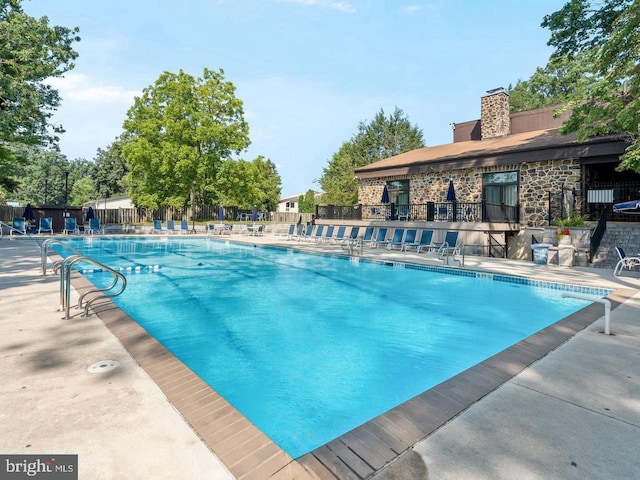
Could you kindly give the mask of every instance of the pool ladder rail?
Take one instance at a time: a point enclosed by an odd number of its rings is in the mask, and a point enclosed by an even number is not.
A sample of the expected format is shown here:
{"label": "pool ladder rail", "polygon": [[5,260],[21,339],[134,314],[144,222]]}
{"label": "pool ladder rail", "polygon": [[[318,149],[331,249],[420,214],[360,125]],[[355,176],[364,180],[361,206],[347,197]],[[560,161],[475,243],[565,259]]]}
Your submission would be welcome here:
{"label": "pool ladder rail", "polygon": [[[60,271],[60,310],[65,312],[64,319],[70,319],[70,306],[71,302],[70,298],[71,286],[71,270],[76,264],[83,263],[88,263],[97,267],[101,270],[112,274],[113,280],[109,286],[105,287],[97,287],[88,289],[79,296],[77,308],[83,308],[85,317],[89,315],[89,310],[92,304],[97,300],[110,298],[120,295],[126,288],[127,283],[126,278],[122,273],[91,258],[83,256],[80,252],[61,241],[55,239],[51,239],[44,242],[41,247],[42,253],[43,274],[46,275],[46,262],[48,246],[53,243],[57,243],[74,252],[74,254],[54,264],[54,271]],[[92,294],[97,294],[88,298],[86,298]]]}

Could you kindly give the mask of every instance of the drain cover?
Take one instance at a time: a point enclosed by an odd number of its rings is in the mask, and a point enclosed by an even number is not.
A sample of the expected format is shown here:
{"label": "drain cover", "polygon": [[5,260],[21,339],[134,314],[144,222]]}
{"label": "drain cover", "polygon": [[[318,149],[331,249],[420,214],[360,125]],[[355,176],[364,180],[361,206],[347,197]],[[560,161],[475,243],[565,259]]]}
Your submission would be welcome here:
{"label": "drain cover", "polygon": [[114,360],[102,360],[92,364],[87,368],[88,372],[93,373],[102,373],[110,371],[117,368],[119,366],[119,362]]}

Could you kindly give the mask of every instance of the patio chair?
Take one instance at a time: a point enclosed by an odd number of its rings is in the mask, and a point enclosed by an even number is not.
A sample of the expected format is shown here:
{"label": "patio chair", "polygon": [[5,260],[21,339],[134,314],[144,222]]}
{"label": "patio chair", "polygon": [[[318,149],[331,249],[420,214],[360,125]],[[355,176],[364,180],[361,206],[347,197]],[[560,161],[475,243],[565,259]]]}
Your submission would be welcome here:
{"label": "patio chair", "polygon": [[419,242],[407,243],[403,247],[405,251],[410,248],[416,248],[416,253],[420,253],[421,250],[430,251],[435,247],[432,242],[434,230],[423,230]]}
{"label": "patio chair", "polygon": [[65,226],[63,230],[63,234],[79,234],[79,228],[76,221],[76,218],[72,217],[69,217],[65,218]]}
{"label": "patio chair", "polygon": [[314,242],[319,243],[321,241],[323,234],[324,229],[324,225],[318,225],[316,228],[315,234],[311,240],[316,241]]}
{"label": "patio chair", "polygon": [[295,231],[295,224],[290,224],[289,227],[288,232],[283,234],[284,233],[276,234],[277,239],[278,238],[283,238],[287,240],[291,240],[294,235]]}
{"label": "patio chair", "polygon": [[13,217],[12,224],[10,232],[10,236],[13,236],[15,234],[26,235],[26,221],[25,217]]}
{"label": "patio chair", "polygon": [[180,228],[179,233],[182,234],[188,234],[189,232],[189,228],[188,221],[184,220],[183,219],[180,223]]}
{"label": "patio chair", "polygon": [[291,240],[296,239],[296,240],[301,238],[304,232],[304,227],[306,226],[302,223],[301,223],[297,225],[295,233],[289,238],[287,238]]}
{"label": "patio chair", "polygon": [[333,225],[329,225],[331,226],[328,226],[326,233],[322,236],[319,242],[330,242],[335,228]]}
{"label": "patio chair", "polygon": [[175,226],[175,222],[172,220],[167,220],[167,222],[166,229],[167,233],[172,233],[170,234],[176,233]]}
{"label": "patio chair", "polygon": [[417,233],[417,229],[408,229],[406,232],[404,239],[400,247],[400,251],[404,251],[407,244],[411,244],[415,243]]}
{"label": "patio chair", "polygon": [[49,232],[49,233],[53,234],[52,222],[52,218],[50,217],[40,217],[39,220],[39,227],[37,231],[38,234],[43,233]]}
{"label": "patio chair", "polygon": [[619,257],[619,260],[614,268],[614,276],[619,276],[624,268],[626,268],[630,270],[635,267],[640,265],[640,257],[628,257],[622,247],[614,247]]}
{"label": "patio chair", "polygon": [[443,254],[451,255],[460,254],[460,246],[458,242],[458,236],[459,232],[455,231],[447,231],[444,241],[439,245],[437,246],[439,255],[445,255]]}
{"label": "patio chair", "polygon": [[365,232],[362,238],[361,240],[360,238],[360,243],[364,244],[369,243],[370,243],[373,237],[374,227],[366,227]]}
{"label": "patio chair", "polygon": [[403,220],[408,222],[411,216],[411,212],[410,208],[407,208],[402,211],[398,213],[398,220],[401,221]]}
{"label": "patio chair", "polygon": [[378,245],[383,244],[386,240],[387,230],[389,230],[385,227],[379,227],[375,237],[368,242],[363,240],[363,244],[368,244],[377,248]]}
{"label": "patio chair", "polygon": [[90,234],[88,235],[95,234],[100,234],[100,233],[104,234],[104,230],[101,226],[100,224],[100,220],[97,218],[91,218],[93,219],[89,219],[89,224],[88,229],[85,229],[85,233]]}
{"label": "patio chair", "polygon": [[152,233],[162,233],[163,229],[162,228],[162,221],[160,220],[153,220],[153,226],[151,232]]}
{"label": "patio chair", "polygon": [[346,230],[346,226],[339,226],[335,237],[331,239],[332,243],[337,243],[342,241],[346,238],[344,237]]}
{"label": "patio chair", "polygon": [[403,238],[405,234],[405,229],[401,228],[395,228],[394,232],[391,240],[384,243],[387,249],[391,250],[395,247],[401,248],[403,243]]}
{"label": "patio chair", "polygon": [[352,226],[349,236],[343,241],[347,242],[350,242],[357,241],[360,228],[361,227],[355,226],[353,228]]}
{"label": "patio chair", "polygon": [[298,240],[306,241],[310,241],[312,238],[312,234],[314,229],[314,225],[307,225],[305,229],[304,233],[300,238],[299,236]]}

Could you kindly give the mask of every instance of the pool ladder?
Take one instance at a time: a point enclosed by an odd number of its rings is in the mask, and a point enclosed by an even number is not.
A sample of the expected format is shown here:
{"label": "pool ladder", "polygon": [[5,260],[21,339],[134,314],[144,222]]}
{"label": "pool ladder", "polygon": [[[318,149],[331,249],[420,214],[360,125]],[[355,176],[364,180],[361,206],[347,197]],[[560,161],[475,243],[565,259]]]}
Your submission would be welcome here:
{"label": "pool ladder", "polygon": [[[70,313],[71,271],[72,267],[79,263],[89,263],[97,267],[101,270],[112,274],[113,280],[109,286],[101,288],[97,287],[89,289],[80,295],[78,301],[77,308],[83,308],[84,312],[83,316],[88,316],[91,305],[96,301],[100,299],[112,298],[121,294],[125,289],[127,284],[126,277],[121,273],[89,257],[85,257],[77,250],[61,241],[54,239],[50,239],[42,243],[41,249],[43,275],[46,275],[46,263],[48,246],[53,243],[59,244],[75,253],[61,261],[55,263],[53,269],[60,272],[60,310],[65,312],[65,319],[70,319]],[[88,299],[86,298],[92,294],[96,294]]]}

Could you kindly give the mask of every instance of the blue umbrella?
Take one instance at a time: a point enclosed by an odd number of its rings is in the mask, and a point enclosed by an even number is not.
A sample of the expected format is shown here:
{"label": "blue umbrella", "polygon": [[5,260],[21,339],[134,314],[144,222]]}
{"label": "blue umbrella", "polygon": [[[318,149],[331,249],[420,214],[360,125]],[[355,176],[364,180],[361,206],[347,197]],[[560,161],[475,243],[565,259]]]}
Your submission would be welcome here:
{"label": "blue umbrella", "polygon": [[252,210],[252,222],[256,223],[258,215],[257,212],[257,208],[255,205]]}
{"label": "blue umbrella", "polygon": [[218,213],[218,219],[220,223],[224,222],[225,218],[225,214],[222,206],[219,206]]}
{"label": "blue umbrella", "polygon": [[88,221],[95,218],[95,216],[93,208],[90,206],[86,214],[86,221]]}
{"label": "blue umbrella", "polygon": [[451,180],[450,179],[446,200],[448,202],[456,202],[456,198],[453,181]]}
{"label": "blue umbrella", "polygon": [[390,203],[389,194],[387,186],[385,185],[383,189],[381,201],[382,204],[386,204]]}
{"label": "blue umbrella", "polygon": [[35,221],[35,216],[31,205],[29,202],[25,208],[25,209],[22,216],[28,221],[31,222]]}
{"label": "blue umbrella", "polygon": [[613,210],[615,213],[636,214],[640,214],[640,200],[636,200],[627,202],[615,204],[613,206]]}

